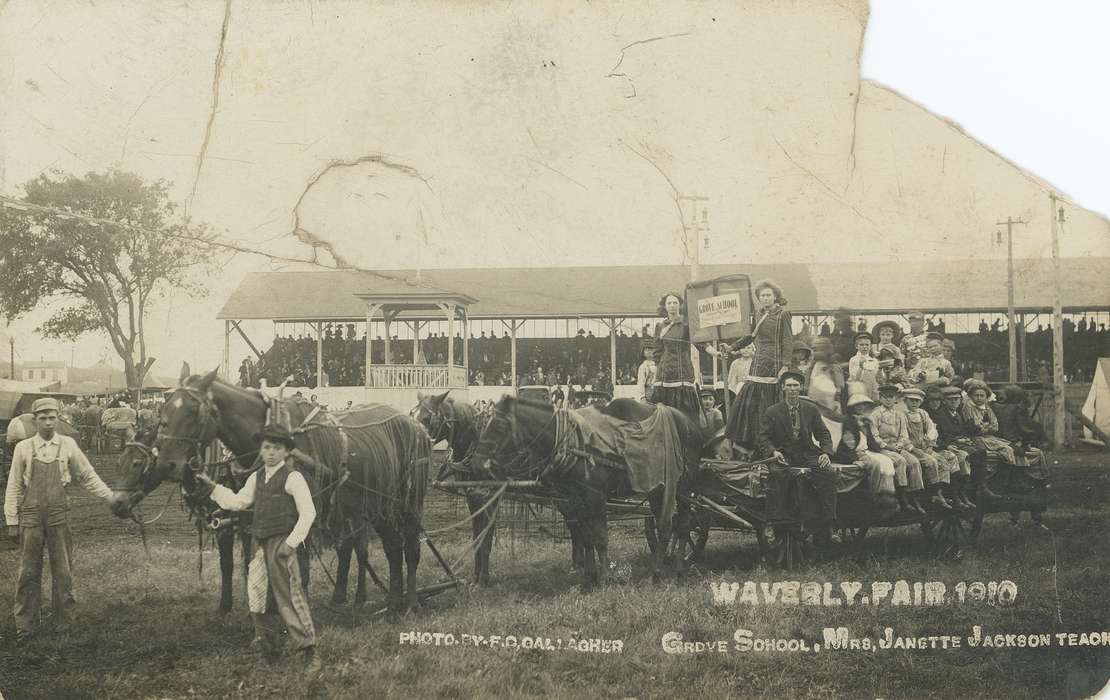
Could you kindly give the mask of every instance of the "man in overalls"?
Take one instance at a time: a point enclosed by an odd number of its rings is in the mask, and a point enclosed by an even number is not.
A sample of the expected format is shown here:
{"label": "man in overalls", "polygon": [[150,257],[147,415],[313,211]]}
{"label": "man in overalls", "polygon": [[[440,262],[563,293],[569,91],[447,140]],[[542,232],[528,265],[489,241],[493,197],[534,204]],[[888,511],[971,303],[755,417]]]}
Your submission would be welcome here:
{"label": "man in overalls", "polygon": [[4,505],[5,518],[9,528],[16,529],[20,541],[21,559],[14,608],[17,643],[30,639],[39,614],[41,599],[41,582],[44,545],[49,552],[52,581],[53,615],[62,628],[72,620],[75,601],[72,591],[71,567],[73,540],[68,524],[68,503],[64,488],[75,478],[94,495],[109,501],[113,492],[100,478],[73,438],[55,433],[60,405],[54,398],[39,398],[32,405],[37,434],[19,442],[14,449]]}

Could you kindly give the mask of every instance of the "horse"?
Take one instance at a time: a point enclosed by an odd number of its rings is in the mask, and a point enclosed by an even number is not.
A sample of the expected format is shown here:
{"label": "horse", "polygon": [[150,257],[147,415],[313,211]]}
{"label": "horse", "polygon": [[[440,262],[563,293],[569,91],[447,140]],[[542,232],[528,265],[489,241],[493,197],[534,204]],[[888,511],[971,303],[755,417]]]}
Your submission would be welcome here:
{"label": "horse", "polygon": [[[493,473],[502,478],[535,478],[548,483],[564,502],[563,512],[569,523],[576,522],[584,551],[584,589],[603,584],[609,567],[606,501],[610,496],[630,491],[629,474],[615,464],[584,458],[576,446],[577,434],[570,423],[572,418],[567,411],[556,409],[548,403],[504,396],[497,403],[488,425],[482,432],[474,459],[489,464]],[[682,413],[670,407],[646,405],[632,399],[617,399],[604,409],[605,414],[622,421],[644,421],[656,411],[668,412],[665,417],[674,428],[673,443],[682,453],[674,457],[680,461],[683,472],[695,469],[704,440],[698,427]],[[688,521],[683,515],[684,506],[675,499],[675,491],[668,495],[675,502],[667,503],[666,487],[656,487],[646,494],[657,524],[660,546],[656,548],[652,561],[653,581],[660,581],[664,561],[676,544],[679,550],[674,560],[675,573],[680,574],[686,537],[674,532],[675,526],[681,530]],[[669,514],[678,510],[673,525]]]}
{"label": "horse", "polygon": [[[292,399],[273,404],[278,420],[287,414],[298,448],[293,454],[313,491],[319,519],[333,534],[346,528],[352,536],[372,525],[380,538],[391,570],[387,600],[391,619],[400,611],[417,608],[416,572],[420,557],[421,520],[430,456],[430,442],[419,424],[386,405],[370,404],[349,412],[329,414],[303,400]],[[162,407],[161,426],[156,439],[157,455],[146,479],[179,481],[189,492],[196,489],[195,471],[203,462],[203,447],[218,438],[244,469],[251,465],[256,448],[253,437],[265,426],[271,410],[266,398],[257,390],[238,387],[218,379],[216,369],[204,376],[191,375],[188,364],[183,365],[179,385]],[[115,499],[120,510],[131,503],[133,494],[120,494]]]}
{"label": "horse", "polygon": [[[190,514],[196,521],[198,530],[217,524],[214,528],[221,575],[220,613],[228,613],[232,608],[232,597],[235,535],[239,535],[245,578],[247,565],[251,557],[250,511],[225,513],[209,500],[195,498],[187,492],[183,492],[183,500]],[[116,492],[128,495],[126,500],[113,509],[120,518],[130,518],[133,510],[147,495],[161,484],[161,480],[152,470],[155,459],[153,448],[156,442],[157,426],[138,431],[133,441],[126,443],[117,463],[117,472],[122,476],[116,487]],[[351,554],[356,544],[353,538],[349,538],[336,545],[339,562],[333,603],[342,604],[346,599],[347,578]],[[223,463],[214,480],[236,492],[244,486],[249,471],[235,472],[229,463]],[[307,547],[298,547],[297,555],[302,584],[306,592],[309,584],[310,567]],[[365,580],[361,569],[355,603],[365,601]],[[367,558],[368,542],[360,541],[359,546],[359,562]]]}
{"label": "horse", "polygon": [[[433,445],[441,441],[446,441],[450,450],[436,477],[437,481],[449,487],[452,480],[480,480],[490,478],[473,458],[480,434],[487,418],[473,406],[464,402],[456,402],[445,392],[437,395],[418,395],[418,403],[409,414],[427,431]],[[466,488],[465,497],[471,517],[474,548],[474,582],[481,587],[489,584],[490,555],[494,533],[491,525],[500,499],[491,500],[492,491],[484,488]]]}

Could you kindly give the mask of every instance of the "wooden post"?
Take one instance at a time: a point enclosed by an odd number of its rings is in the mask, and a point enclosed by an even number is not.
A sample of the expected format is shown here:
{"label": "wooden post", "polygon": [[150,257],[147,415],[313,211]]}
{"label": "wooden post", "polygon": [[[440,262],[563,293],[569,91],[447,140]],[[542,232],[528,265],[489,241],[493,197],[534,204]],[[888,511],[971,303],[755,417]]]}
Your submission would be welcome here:
{"label": "wooden post", "polygon": [[453,304],[447,306],[446,312],[448,317],[448,332],[447,363],[450,368],[454,368],[454,350],[455,324],[456,308]]}
{"label": "wooden post", "polygon": [[317,334],[316,353],[316,388],[323,386],[323,362],[322,353],[323,345],[322,341],[323,321],[317,321],[315,325]]}
{"label": "wooden post", "polygon": [[518,328],[516,319],[510,319],[508,322],[502,321],[510,330],[510,340],[511,380],[510,385],[515,394],[517,387],[517,330]]}
{"label": "wooden post", "polygon": [[221,373],[225,381],[230,381],[230,346],[231,320],[225,320],[224,336]]}
{"label": "wooden post", "polygon": [[1053,267],[1053,321],[1052,325],[1053,337],[1053,386],[1054,408],[1054,449],[1062,449],[1065,443],[1067,414],[1065,409],[1066,395],[1064,377],[1064,356],[1062,314],[1060,257],[1059,250],[1057,212],[1057,198],[1055,193],[1050,193],[1050,207]]}
{"label": "wooden post", "polygon": [[420,352],[420,348],[419,333],[425,322],[414,320],[412,323],[414,337],[413,340],[413,363],[414,365],[418,364],[418,360]]}
{"label": "wooden post", "polygon": [[609,320],[610,342],[610,372],[611,386],[614,393],[617,382],[616,364],[617,348],[616,334],[617,328],[617,321],[612,316]]}
{"label": "wooden post", "polygon": [[997,222],[996,225],[1005,225],[1007,229],[1007,281],[1008,301],[1007,305],[1008,335],[1009,370],[1008,375],[1009,380],[1012,384],[1017,381],[1018,372],[1017,367],[1017,333],[1014,308],[1014,278],[1012,233],[1014,224],[1024,224],[1024,221],[1014,220],[1008,216],[1006,222]]}
{"label": "wooden post", "polygon": [[372,347],[371,323],[373,318],[380,306],[379,305],[367,302],[366,321],[365,366],[364,386],[368,389],[371,385]]}
{"label": "wooden post", "polygon": [[1021,383],[1027,381],[1027,376],[1026,337],[1027,323],[1025,314],[1021,313],[1018,318],[1018,333],[1017,342],[1018,346],[1017,350],[1018,360],[1018,379]]}
{"label": "wooden post", "polygon": [[467,372],[467,385],[469,385],[469,318],[466,310],[464,308],[462,321],[463,327],[462,331],[463,339],[463,365]]}
{"label": "wooden post", "polygon": [[388,365],[392,364],[391,351],[391,323],[397,312],[389,309],[383,306],[383,313],[385,334],[384,335],[384,364]]}

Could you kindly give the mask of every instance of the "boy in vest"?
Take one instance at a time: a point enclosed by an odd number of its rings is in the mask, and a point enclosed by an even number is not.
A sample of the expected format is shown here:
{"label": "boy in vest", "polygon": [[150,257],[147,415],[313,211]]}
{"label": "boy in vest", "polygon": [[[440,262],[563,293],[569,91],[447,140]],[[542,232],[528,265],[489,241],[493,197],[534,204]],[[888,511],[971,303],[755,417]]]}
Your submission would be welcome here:
{"label": "boy in vest", "polygon": [[71,567],[73,540],[68,524],[69,505],[65,489],[74,477],[93,495],[110,501],[113,492],[100,478],[73,438],[55,432],[60,406],[54,398],[39,398],[32,405],[37,434],[19,442],[13,451],[11,468],[6,488],[4,508],[7,525],[17,533],[21,554],[14,608],[16,640],[21,643],[30,639],[40,610],[42,565],[44,546],[49,552],[54,617],[62,628],[71,622],[76,603],[72,591]]}
{"label": "boy in vest", "polygon": [[263,467],[250,475],[238,494],[202,475],[197,478],[210,489],[210,498],[223,508],[229,510],[245,510],[253,507],[252,532],[254,539],[254,554],[248,566],[248,603],[257,636],[262,640],[264,655],[269,662],[276,660],[282,622],[288,631],[291,643],[303,656],[307,673],[312,674],[320,671],[320,663],[315,653],[316,636],[306,597],[302,588],[295,550],[306,538],[316,515],[311,493],[303,475],[292,469],[286,461],[295,444],[289,431],[280,425],[268,425],[257,435]]}

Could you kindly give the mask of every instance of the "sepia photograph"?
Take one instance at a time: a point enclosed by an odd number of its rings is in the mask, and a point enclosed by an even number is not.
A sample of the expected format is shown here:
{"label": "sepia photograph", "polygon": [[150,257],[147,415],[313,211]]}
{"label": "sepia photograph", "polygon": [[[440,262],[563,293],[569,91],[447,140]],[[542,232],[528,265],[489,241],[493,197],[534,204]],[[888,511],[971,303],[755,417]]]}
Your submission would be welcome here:
{"label": "sepia photograph", "polygon": [[5,0],[0,18],[0,700],[247,698],[1110,698],[1110,179],[1107,8],[1097,3],[868,0],[536,0]]}

